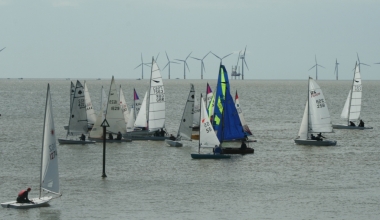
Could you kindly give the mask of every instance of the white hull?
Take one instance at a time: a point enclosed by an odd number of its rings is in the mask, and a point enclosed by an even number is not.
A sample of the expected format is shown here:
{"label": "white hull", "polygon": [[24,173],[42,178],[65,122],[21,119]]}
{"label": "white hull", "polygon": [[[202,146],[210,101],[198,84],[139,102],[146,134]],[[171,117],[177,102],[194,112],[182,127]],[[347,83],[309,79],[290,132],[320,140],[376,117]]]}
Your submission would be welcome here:
{"label": "white hull", "polygon": [[300,145],[304,145],[319,146],[335,146],[337,143],[337,141],[327,140],[320,141],[314,140],[304,140],[296,139],[294,140],[296,144]]}
{"label": "white hull", "polygon": [[49,197],[36,198],[32,199],[31,200],[35,203],[18,203],[15,201],[8,202],[4,203],[1,203],[1,206],[5,208],[25,209],[40,207],[49,206],[48,202],[53,198],[49,196]]}
{"label": "white hull", "polygon": [[177,141],[169,140],[165,140],[168,145],[172,147],[182,147],[183,145],[181,142]]}
{"label": "white hull", "polygon": [[373,129],[373,127],[360,127],[356,126],[340,125],[332,125],[334,129],[353,129],[360,130],[369,129]]}
{"label": "white hull", "polygon": [[58,141],[61,144],[95,144],[96,142],[97,141],[85,140],[86,141],[79,140],[67,139],[63,139],[59,138]]}

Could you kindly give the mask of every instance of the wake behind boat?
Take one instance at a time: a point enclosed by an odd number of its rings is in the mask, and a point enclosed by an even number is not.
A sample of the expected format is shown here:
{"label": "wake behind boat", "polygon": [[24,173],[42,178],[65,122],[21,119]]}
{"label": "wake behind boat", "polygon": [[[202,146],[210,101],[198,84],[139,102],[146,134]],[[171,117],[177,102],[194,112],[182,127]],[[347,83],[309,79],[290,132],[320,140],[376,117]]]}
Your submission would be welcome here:
{"label": "wake behind boat", "polygon": [[[298,135],[298,137],[294,140],[296,144],[301,145],[324,146],[335,146],[338,141],[328,140],[323,140],[321,134],[327,132],[332,132],[333,130],[330,116],[324,96],[322,91],[318,84],[309,76],[308,87],[308,96],[300,128]],[[319,133],[320,137],[315,137],[312,133]]]}
{"label": "wake behind boat", "polygon": [[[364,123],[360,118],[361,109],[362,103],[362,84],[360,71],[360,67],[361,66],[356,63],[355,65],[355,69],[354,76],[352,84],[351,89],[348,94],[346,101],[341,114],[341,118],[346,119],[347,119],[347,124],[345,125],[333,125],[333,128],[338,129],[356,129],[360,130],[369,129],[373,129],[373,127],[366,127],[365,128]],[[361,120],[358,126],[357,127],[353,121],[359,122],[357,121]]]}

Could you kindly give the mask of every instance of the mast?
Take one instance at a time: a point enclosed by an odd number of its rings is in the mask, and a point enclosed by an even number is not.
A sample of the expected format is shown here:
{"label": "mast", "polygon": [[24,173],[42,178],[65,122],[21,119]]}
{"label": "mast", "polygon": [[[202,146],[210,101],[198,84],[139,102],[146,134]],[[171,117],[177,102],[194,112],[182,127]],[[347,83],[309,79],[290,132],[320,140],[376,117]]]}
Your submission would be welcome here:
{"label": "mast", "polygon": [[42,190],[42,179],[41,181],[42,176],[42,172],[43,156],[44,145],[45,131],[46,115],[47,112],[48,100],[50,93],[50,84],[48,84],[46,99],[45,106],[44,124],[43,130],[42,141],[41,159],[40,174],[40,181],[39,194],[39,198],[41,198]]}
{"label": "mast", "polygon": [[[133,116],[135,120],[136,118],[136,102],[135,97],[133,99],[133,102],[134,111]],[[134,96],[135,96],[136,92],[134,87]]]}
{"label": "mast", "polygon": [[153,69],[154,57],[152,56],[151,72],[150,80],[148,98],[147,102],[149,103],[148,108],[146,120],[147,120],[147,124],[146,122],[147,128],[145,129],[149,130],[149,119],[150,103],[150,97],[151,89],[152,79]]}
{"label": "mast", "polygon": [[[355,78],[356,69],[357,65],[357,63],[356,61],[354,72],[354,76],[352,82],[352,84],[350,92],[350,96],[348,110],[347,125],[350,125],[350,113],[351,105],[352,97],[353,89]],[[360,68],[360,66],[358,67]],[[360,71],[360,69],[358,70]]]}
{"label": "mast", "polygon": [[[198,154],[200,154],[200,144],[201,146],[200,141],[200,133],[201,129],[199,129],[199,136],[198,141],[199,139],[198,144]],[[200,97],[200,103],[201,111],[203,110],[202,107],[202,97],[203,99],[202,94],[201,92]],[[202,117],[199,117],[199,123],[201,127],[202,125],[202,121],[201,123]],[[202,116],[202,113],[201,114]]]}
{"label": "mast", "polygon": [[308,90],[307,95],[308,95],[307,99],[308,105],[307,103],[308,113],[307,128],[307,139],[309,139],[309,133],[310,127],[309,129],[310,119],[310,104],[309,99],[311,94],[309,94],[310,90],[310,81],[311,77],[309,77],[308,84]]}

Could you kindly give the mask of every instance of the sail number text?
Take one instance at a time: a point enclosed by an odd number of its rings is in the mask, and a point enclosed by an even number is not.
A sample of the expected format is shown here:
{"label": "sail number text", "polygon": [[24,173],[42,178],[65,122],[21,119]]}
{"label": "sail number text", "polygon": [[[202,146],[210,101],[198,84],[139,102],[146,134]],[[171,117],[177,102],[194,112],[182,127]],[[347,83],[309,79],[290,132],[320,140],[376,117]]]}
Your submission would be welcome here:
{"label": "sail number text", "polygon": [[362,91],[362,86],[360,85],[354,85],[353,88],[354,91]]}
{"label": "sail number text", "polygon": [[206,129],[207,134],[208,133],[212,131],[211,125],[210,122],[207,122],[203,123],[203,124]]}
{"label": "sail number text", "polygon": [[152,88],[153,92],[156,96],[156,101],[159,102],[164,102],[165,100],[164,87],[162,86],[153,86]]}
{"label": "sail number text", "polygon": [[318,99],[317,101],[316,99],[317,108],[322,108],[326,106],[324,99]]}
{"label": "sail number text", "polygon": [[49,144],[50,156],[50,160],[53,160],[57,155],[56,147],[55,144],[51,144],[50,146]]}

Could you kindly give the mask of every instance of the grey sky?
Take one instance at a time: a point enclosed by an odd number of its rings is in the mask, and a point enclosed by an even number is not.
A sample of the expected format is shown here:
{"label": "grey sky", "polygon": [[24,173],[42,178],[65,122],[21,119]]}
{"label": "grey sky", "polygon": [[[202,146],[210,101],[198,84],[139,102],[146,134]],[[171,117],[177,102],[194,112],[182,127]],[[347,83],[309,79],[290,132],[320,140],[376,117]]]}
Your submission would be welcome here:
{"label": "grey sky", "polygon": [[[191,51],[194,57],[201,58],[210,50],[219,56],[235,53],[222,61],[229,72],[237,60],[237,53],[247,45],[246,61],[250,70],[245,69],[245,79],[306,79],[309,75],[315,78],[315,70],[308,71],[315,63],[313,56],[317,56],[318,63],[327,69],[319,68],[318,79],[335,80],[334,71],[336,57],[339,63],[339,79],[352,79],[357,51],[362,62],[370,65],[361,67],[363,80],[380,80],[380,65],[373,64],[380,61],[380,12],[380,1],[372,0],[204,0],[41,0],[0,0],[0,49],[6,47],[0,54],[0,78],[110,78],[113,74],[116,79],[127,78],[135,79],[141,77],[141,68],[134,69],[140,62],[141,52],[146,63],[159,53],[158,64],[165,80],[168,76],[168,69],[162,70],[167,62],[165,50],[171,59],[184,59]],[[204,79],[216,79],[219,60],[211,54],[204,60],[206,69]],[[200,79],[200,61],[188,58],[189,71],[186,78],[193,79]],[[183,78],[183,64],[171,65],[171,78]],[[149,78],[150,70],[147,66],[144,70],[144,78]]]}

